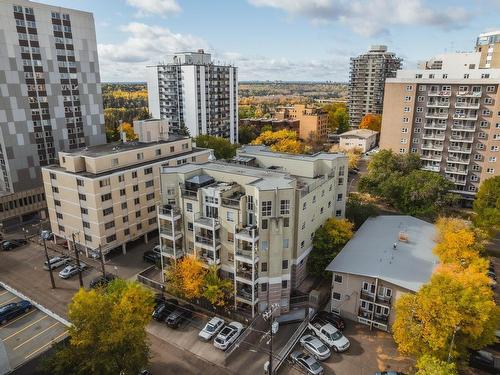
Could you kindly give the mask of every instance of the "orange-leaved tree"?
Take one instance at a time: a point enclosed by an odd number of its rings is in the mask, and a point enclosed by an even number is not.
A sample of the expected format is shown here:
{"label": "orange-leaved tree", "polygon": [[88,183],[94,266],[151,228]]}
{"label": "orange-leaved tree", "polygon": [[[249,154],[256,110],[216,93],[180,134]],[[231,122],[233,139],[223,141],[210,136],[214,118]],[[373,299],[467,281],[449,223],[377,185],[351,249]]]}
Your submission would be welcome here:
{"label": "orange-leaved tree", "polygon": [[381,123],[382,119],[380,115],[379,115],[368,113],[363,117],[359,126],[360,129],[367,129],[376,131],[380,132],[381,128]]}
{"label": "orange-leaved tree", "polygon": [[299,140],[296,132],[291,130],[283,129],[278,131],[265,131],[260,134],[252,143],[254,145],[263,145],[270,146],[271,150],[277,152],[281,152],[294,153],[296,154],[305,152],[305,144]]}
{"label": "orange-leaved tree", "polygon": [[171,293],[189,299],[197,298],[201,296],[203,292],[204,280],[206,272],[200,260],[196,259],[196,257],[189,255],[179,260],[169,267],[165,274],[166,278],[167,290]]}
{"label": "orange-leaved tree", "polygon": [[127,140],[130,141],[136,140],[139,138],[138,137],[135,133],[131,124],[127,122],[124,122],[120,125],[119,130],[121,132],[125,132]]}

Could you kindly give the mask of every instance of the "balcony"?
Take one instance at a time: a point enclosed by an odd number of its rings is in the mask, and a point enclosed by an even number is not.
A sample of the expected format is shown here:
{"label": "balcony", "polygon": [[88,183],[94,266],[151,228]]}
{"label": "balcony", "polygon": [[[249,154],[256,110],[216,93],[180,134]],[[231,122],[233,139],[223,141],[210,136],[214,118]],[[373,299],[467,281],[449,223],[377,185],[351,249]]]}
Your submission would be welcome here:
{"label": "balcony", "polygon": [[221,246],[219,238],[207,237],[199,235],[195,235],[195,242],[194,240],[195,245],[202,246],[200,247],[211,249],[216,249],[220,247]]}
{"label": "balcony", "polygon": [[450,163],[454,163],[468,165],[470,162],[470,158],[463,158],[448,156],[447,158],[447,162]]}
{"label": "balcony", "polygon": [[434,90],[430,90],[432,91],[428,91],[427,95],[430,96],[447,97],[451,96],[451,91],[446,91]]}
{"label": "balcony", "polygon": [[421,157],[422,160],[424,160],[440,162],[442,161],[442,155],[430,155],[422,154]]}
{"label": "balcony", "polygon": [[454,135],[452,134],[450,137],[450,142],[461,142],[472,143],[474,139],[475,138],[470,136]]}
{"label": "balcony", "polygon": [[182,258],[185,254],[185,253],[184,249],[180,246],[175,248],[168,246],[161,246],[161,254],[166,257],[171,258],[177,259]]}
{"label": "balcony", "polygon": [[373,317],[373,321],[377,323],[382,324],[386,326],[387,326],[389,319],[389,318],[387,315],[374,313]]}
{"label": "balcony", "polygon": [[440,167],[438,166],[429,165],[425,165],[420,168],[423,170],[435,172],[439,172],[440,171]]}
{"label": "balcony", "polygon": [[433,129],[442,130],[446,129],[447,125],[448,124],[442,124],[432,121],[432,122],[424,124],[424,129]]}
{"label": "balcony", "polygon": [[197,191],[181,188],[181,196],[184,198],[192,200],[198,200],[198,196]]}
{"label": "balcony", "polygon": [[218,252],[208,251],[202,250],[198,252],[197,253],[197,257],[203,264],[205,266],[209,267],[215,265],[219,266],[221,264],[221,260],[219,257]]}
{"label": "balcony", "polygon": [[456,102],[455,104],[455,108],[472,109],[479,109],[480,105],[480,103],[479,102],[475,103],[465,102]]}
{"label": "balcony", "polygon": [[235,294],[236,300],[247,304],[254,305],[259,301],[257,294],[258,293],[256,289],[253,290],[253,296],[252,293],[252,287],[247,285],[243,285],[239,284],[241,285],[237,285],[236,293]]}
{"label": "balcony", "polygon": [[235,254],[235,259],[243,262],[256,264],[259,260],[259,258],[256,251],[249,250],[238,248],[237,247]]}
{"label": "balcony", "polygon": [[159,228],[160,236],[164,237],[170,240],[176,240],[182,238],[182,233],[181,228],[172,228],[172,226],[160,226]]}
{"label": "balcony", "polygon": [[258,241],[259,239],[259,235],[258,228],[254,226],[250,227],[246,227],[239,230],[235,233],[235,238],[241,240],[248,242],[254,243]]}
{"label": "balcony", "polygon": [[252,271],[252,268],[247,266],[241,265],[236,268],[236,280],[247,284],[254,284],[256,283],[258,278],[258,274],[257,270]]}
{"label": "balcony", "polygon": [[220,223],[218,219],[196,215],[194,222],[194,225],[200,227],[211,230],[216,230],[220,228]]}
{"label": "balcony", "polygon": [[471,154],[472,150],[472,148],[470,147],[450,146],[448,146],[448,152],[461,153]]}
{"label": "balcony", "polygon": [[431,143],[423,143],[421,147],[422,150],[440,151],[443,151],[443,145],[438,145]]}
{"label": "balcony", "polygon": [[471,97],[478,98],[482,96],[482,92],[480,91],[476,92],[470,91],[458,91],[456,94],[457,97]]}
{"label": "balcony", "polygon": [[445,169],[445,173],[451,174],[466,175],[468,174],[468,169],[466,168],[460,168],[447,166]]}
{"label": "balcony", "polygon": [[471,132],[475,132],[476,128],[476,126],[464,125],[457,125],[453,124],[451,128],[452,131],[460,131]]}
{"label": "balcony", "polygon": [[362,299],[366,301],[373,302],[375,301],[375,295],[366,291],[367,290],[361,289],[360,292],[360,299]]}
{"label": "balcony", "polygon": [[432,118],[443,119],[447,119],[448,117],[448,113],[432,112],[427,112],[425,115],[426,118]]}
{"label": "balcony", "polygon": [[428,133],[424,133],[422,137],[423,139],[440,141],[444,141],[445,137],[445,134]]}
{"label": "balcony", "polygon": [[476,112],[475,114],[471,113],[456,113],[453,115],[453,119],[458,120],[476,121],[478,119],[478,115]]}
{"label": "balcony", "polygon": [[392,296],[387,296],[377,295],[376,297],[376,301],[374,301],[378,304],[384,305],[390,307],[392,303]]}
{"label": "balcony", "polygon": [[160,206],[159,209],[159,218],[162,219],[172,221],[179,220],[181,217],[181,213],[180,209],[170,207],[170,206],[166,205],[164,206]]}
{"label": "balcony", "polygon": [[466,185],[466,179],[462,178],[458,178],[453,176],[446,176],[447,179],[457,185],[464,186]]}
{"label": "balcony", "polygon": [[449,108],[450,106],[450,102],[431,101],[430,101],[428,102],[427,103],[427,107],[432,108]]}

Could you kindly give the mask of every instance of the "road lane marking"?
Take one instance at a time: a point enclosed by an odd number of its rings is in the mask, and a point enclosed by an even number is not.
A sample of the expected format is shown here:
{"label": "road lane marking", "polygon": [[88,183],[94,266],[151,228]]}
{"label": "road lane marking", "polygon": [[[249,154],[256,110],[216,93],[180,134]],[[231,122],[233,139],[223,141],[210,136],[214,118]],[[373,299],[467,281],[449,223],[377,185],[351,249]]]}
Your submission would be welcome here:
{"label": "road lane marking", "polygon": [[67,331],[64,331],[64,332],[53,339],[37,349],[30,353],[24,358],[27,359],[37,353],[43,349],[47,346],[53,343],[57,342],[57,340],[67,334]]}
{"label": "road lane marking", "polygon": [[4,325],[0,325],[0,329],[4,328],[23,318],[36,311],[38,311],[37,309],[33,308],[32,310],[25,314],[9,322]]}
{"label": "road lane marking", "polygon": [[12,349],[15,350],[16,350],[27,343],[33,340],[53,327],[60,323],[58,321],[56,322],[47,328],[43,330],[17,346]]}
{"label": "road lane marking", "polygon": [[44,316],[32,323],[16,332],[7,337],[3,339],[5,341],[18,334],[22,332],[28,328],[39,322],[44,319],[48,317],[48,315],[44,315]]}

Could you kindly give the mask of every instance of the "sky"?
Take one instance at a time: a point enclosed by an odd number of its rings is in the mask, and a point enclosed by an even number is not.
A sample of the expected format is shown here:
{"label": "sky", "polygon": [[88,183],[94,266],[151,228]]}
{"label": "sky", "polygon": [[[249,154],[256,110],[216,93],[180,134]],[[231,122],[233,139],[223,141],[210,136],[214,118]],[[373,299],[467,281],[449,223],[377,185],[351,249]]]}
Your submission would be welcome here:
{"label": "sky", "polygon": [[500,0],[38,0],[50,4],[88,11],[94,13],[102,82],[130,82],[145,81],[146,67],[162,61],[165,55],[180,51],[195,51],[201,48],[210,53],[215,61],[232,64],[239,67],[239,80],[327,81],[348,82],[349,58],[366,52],[371,44],[384,44],[404,60],[404,67],[412,68],[420,61],[441,53],[472,50],[478,33],[500,29]]}

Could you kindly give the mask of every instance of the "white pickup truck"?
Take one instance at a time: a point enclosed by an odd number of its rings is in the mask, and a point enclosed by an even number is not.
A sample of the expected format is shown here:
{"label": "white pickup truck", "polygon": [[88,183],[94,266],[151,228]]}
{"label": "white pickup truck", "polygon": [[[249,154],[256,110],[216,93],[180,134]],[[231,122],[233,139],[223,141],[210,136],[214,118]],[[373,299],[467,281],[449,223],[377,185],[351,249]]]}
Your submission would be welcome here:
{"label": "white pickup truck", "polygon": [[330,347],[336,352],[344,352],[350,347],[350,343],[348,339],[336,328],[331,324],[319,318],[313,318],[308,324],[311,334],[316,336],[322,341]]}

